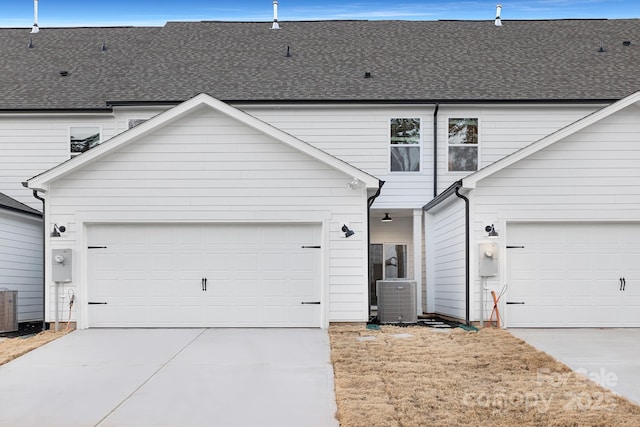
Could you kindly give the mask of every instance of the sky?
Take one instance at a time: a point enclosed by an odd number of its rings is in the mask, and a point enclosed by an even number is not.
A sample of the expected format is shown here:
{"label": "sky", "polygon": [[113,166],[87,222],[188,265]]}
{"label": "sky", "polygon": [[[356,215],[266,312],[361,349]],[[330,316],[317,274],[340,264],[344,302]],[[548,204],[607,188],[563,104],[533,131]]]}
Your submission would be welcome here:
{"label": "sky", "polygon": [[[501,3],[503,19],[624,18],[640,18],[640,0],[478,0],[458,1],[436,0],[418,1],[406,0],[361,0],[279,0],[278,21],[346,19],[390,20],[437,20],[441,19],[490,20],[495,18],[496,4]],[[38,0],[39,18],[39,27],[136,25],[161,26],[168,21],[271,21],[273,17],[273,0],[46,0]],[[28,27],[33,24],[34,10],[34,0],[0,0],[0,27]]]}

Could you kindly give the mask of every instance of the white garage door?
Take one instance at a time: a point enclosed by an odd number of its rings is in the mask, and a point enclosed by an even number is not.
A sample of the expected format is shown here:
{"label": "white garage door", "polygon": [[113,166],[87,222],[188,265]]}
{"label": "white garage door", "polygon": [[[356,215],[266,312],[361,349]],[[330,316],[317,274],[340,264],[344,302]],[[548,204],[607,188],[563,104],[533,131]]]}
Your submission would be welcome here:
{"label": "white garage door", "polygon": [[91,226],[88,231],[88,323],[90,327],[320,327],[321,239],[321,224],[278,224],[174,225],[107,224]]}
{"label": "white garage door", "polygon": [[507,264],[506,322],[509,327],[640,327],[640,225],[615,223],[555,223],[551,224],[530,223],[508,225]]}

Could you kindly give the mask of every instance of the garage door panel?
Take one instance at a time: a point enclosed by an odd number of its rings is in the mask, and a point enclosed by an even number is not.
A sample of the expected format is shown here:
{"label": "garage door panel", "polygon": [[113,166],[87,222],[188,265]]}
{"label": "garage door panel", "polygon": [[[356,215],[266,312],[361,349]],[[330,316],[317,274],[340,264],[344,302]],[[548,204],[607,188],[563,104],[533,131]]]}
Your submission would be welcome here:
{"label": "garage door panel", "polygon": [[[302,305],[301,301],[320,301],[321,251],[317,249],[301,249],[305,245],[319,245],[321,225],[300,224],[274,225],[270,224],[180,225],[176,224],[138,225],[114,225],[93,226],[89,230],[90,245],[107,246],[96,252],[89,249],[89,298],[104,300],[109,304],[89,307],[89,326],[153,326],[158,327],[185,326],[320,326],[320,306]],[[204,291],[202,280],[206,276],[208,282]]]}
{"label": "garage door panel", "polygon": [[508,246],[525,246],[507,250],[507,281],[509,285],[506,298],[508,302],[524,302],[524,304],[507,304],[506,320],[509,327],[594,327],[640,326],[640,304],[633,299],[634,291],[620,291],[620,277],[631,278],[640,277],[640,224],[600,223],[531,223],[527,224],[510,224],[508,228]]}

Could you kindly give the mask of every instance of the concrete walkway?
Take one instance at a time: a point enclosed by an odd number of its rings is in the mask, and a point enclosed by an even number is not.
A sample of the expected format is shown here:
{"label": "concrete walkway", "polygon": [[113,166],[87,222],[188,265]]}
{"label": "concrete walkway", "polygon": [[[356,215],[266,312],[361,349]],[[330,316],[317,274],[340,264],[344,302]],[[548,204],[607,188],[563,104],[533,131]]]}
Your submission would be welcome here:
{"label": "concrete walkway", "polygon": [[169,426],[338,426],[334,417],[336,409],[328,335],[326,331],[313,329],[98,329],[76,331],[0,367],[0,425],[17,427],[46,426],[116,426],[120,427]]}
{"label": "concrete walkway", "polygon": [[640,405],[640,329],[509,329],[510,333],[562,362],[575,371],[581,372],[599,384],[623,396]]}

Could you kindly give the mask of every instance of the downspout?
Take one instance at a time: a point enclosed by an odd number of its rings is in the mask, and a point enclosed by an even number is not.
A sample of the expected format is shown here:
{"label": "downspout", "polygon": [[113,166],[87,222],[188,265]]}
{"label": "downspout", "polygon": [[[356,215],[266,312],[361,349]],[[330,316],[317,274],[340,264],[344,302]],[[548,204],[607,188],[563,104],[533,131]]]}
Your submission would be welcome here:
{"label": "downspout", "polygon": [[464,200],[465,204],[465,301],[466,308],[465,315],[465,322],[468,327],[470,324],[470,280],[469,276],[470,270],[470,237],[469,233],[470,221],[469,199],[463,195],[459,193],[459,190],[462,185],[462,181],[459,180],[455,188],[455,192],[456,196]]}
{"label": "downspout", "polygon": [[435,198],[438,194],[438,173],[437,166],[438,144],[438,129],[437,124],[439,107],[439,103],[436,102],[433,115],[433,197]]}
{"label": "downspout", "polygon": [[42,202],[42,213],[43,217],[42,224],[42,234],[43,238],[42,243],[42,270],[43,280],[42,284],[43,300],[43,316],[42,331],[46,331],[46,303],[45,305],[46,297],[46,290],[45,267],[45,244],[46,240],[45,217],[45,199],[38,195],[38,190],[33,190],[33,196]]}
{"label": "downspout", "polygon": [[368,308],[368,319],[371,315],[371,295],[370,288],[372,277],[372,272],[370,266],[371,250],[370,237],[371,233],[370,218],[370,211],[371,207],[377,198],[380,194],[385,181],[379,179],[379,186],[375,194],[368,198],[367,215],[367,252],[368,274],[367,292]]}

